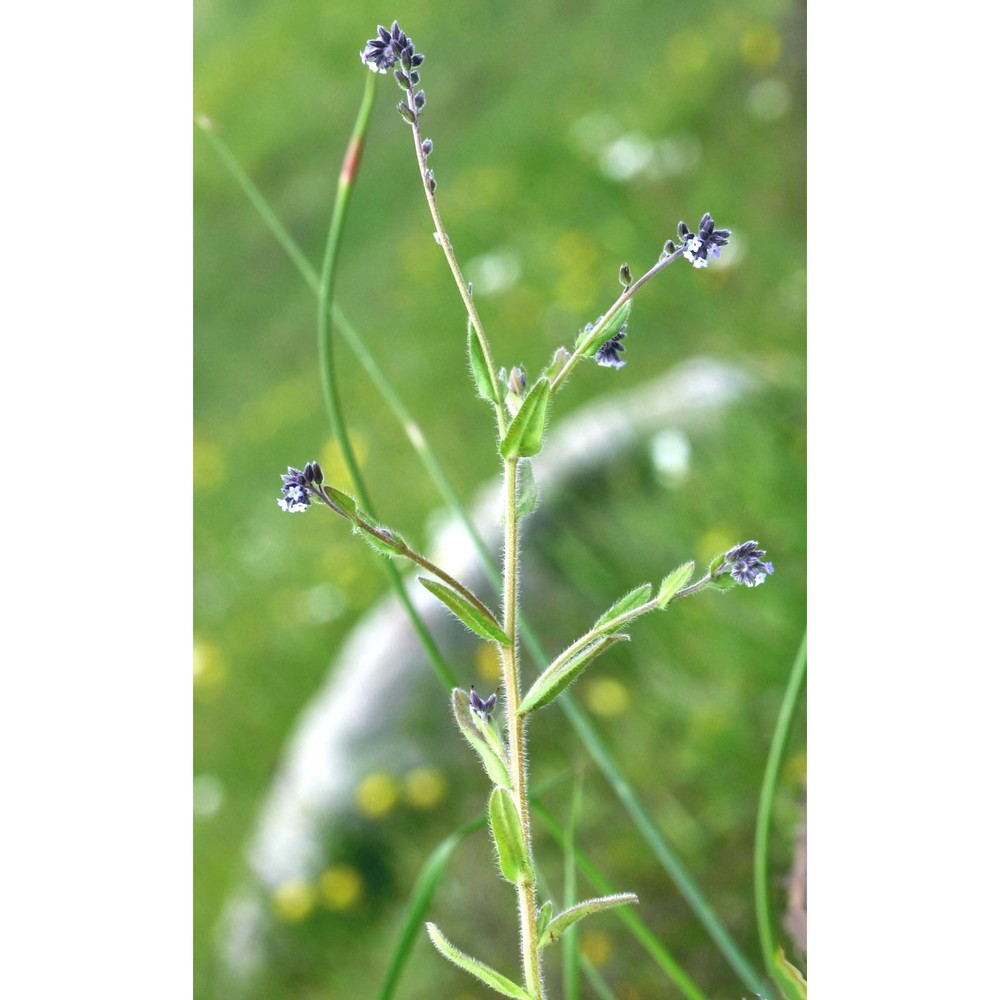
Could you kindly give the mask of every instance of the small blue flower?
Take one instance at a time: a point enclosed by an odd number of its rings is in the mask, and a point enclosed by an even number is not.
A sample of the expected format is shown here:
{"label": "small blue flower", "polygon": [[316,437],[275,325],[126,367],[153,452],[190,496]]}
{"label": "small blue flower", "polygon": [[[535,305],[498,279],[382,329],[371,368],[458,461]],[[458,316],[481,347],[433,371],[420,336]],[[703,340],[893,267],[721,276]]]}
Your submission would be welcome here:
{"label": "small blue flower", "polygon": [[595,358],[598,365],[619,369],[627,363],[620,357],[620,353],[625,349],[622,342],[626,334],[626,324],[623,324],[620,330],[611,338],[603,343],[596,353]]}
{"label": "small blue flower", "polygon": [[486,699],[482,699],[475,690],[474,686],[470,686],[470,691],[469,698],[471,710],[485,721],[488,721],[497,701],[497,692],[495,692]]}
{"label": "small blue flower", "polygon": [[721,248],[727,244],[732,231],[722,229],[716,230],[711,214],[707,213],[701,219],[697,235],[691,232],[683,221],[678,224],[678,234],[684,247],[683,254],[697,268],[707,267],[709,259],[717,259],[721,254]]}
{"label": "small blue flower", "polygon": [[391,30],[379,25],[377,29],[377,37],[369,40],[360,54],[361,59],[373,72],[384,73],[399,61],[408,70],[423,63],[423,55],[415,54],[413,46],[407,35],[401,31],[398,22],[394,21]]}
{"label": "small blue flower", "polygon": [[718,577],[728,572],[735,581],[749,587],[756,587],[765,581],[766,577],[774,572],[773,563],[761,560],[766,552],[758,547],[758,541],[750,540],[729,550],[718,568],[714,571],[713,576]]}
{"label": "small blue flower", "polygon": [[282,497],[277,498],[278,505],[284,511],[294,513],[303,512],[310,506],[310,496],[316,493],[315,487],[322,483],[323,474],[318,462],[309,462],[302,471],[292,467],[288,467],[288,473],[282,475]]}

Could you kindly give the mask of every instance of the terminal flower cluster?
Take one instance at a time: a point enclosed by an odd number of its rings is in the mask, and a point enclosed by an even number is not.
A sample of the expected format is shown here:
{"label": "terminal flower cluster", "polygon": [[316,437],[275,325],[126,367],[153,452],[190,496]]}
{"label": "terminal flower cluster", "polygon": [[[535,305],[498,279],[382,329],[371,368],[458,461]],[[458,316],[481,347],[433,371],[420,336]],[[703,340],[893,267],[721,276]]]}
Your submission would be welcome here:
{"label": "terminal flower cluster", "polygon": [[718,578],[728,573],[738,583],[750,587],[756,587],[765,581],[766,577],[774,572],[773,563],[761,560],[767,552],[759,548],[757,540],[749,540],[729,550],[718,567],[713,571],[712,576]]}
{"label": "terminal flower cluster", "polygon": [[731,230],[715,229],[714,221],[709,213],[705,213],[700,222],[698,234],[691,232],[682,220],[678,225],[678,234],[684,247],[683,256],[693,263],[696,268],[707,267],[709,259],[715,259],[720,256],[722,247],[726,245],[731,234]]}
{"label": "terminal flower cluster", "polygon": [[320,496],[318,488],[323,479],[323,474],[318,462],[309,462],[302,471],[293,467],[288,467],[288,472],[281,476],[283,484],[281,491],[283,496],[276,499],[279,506],[283,511],[293,513],[304,512],[310,506],[311,496]]}

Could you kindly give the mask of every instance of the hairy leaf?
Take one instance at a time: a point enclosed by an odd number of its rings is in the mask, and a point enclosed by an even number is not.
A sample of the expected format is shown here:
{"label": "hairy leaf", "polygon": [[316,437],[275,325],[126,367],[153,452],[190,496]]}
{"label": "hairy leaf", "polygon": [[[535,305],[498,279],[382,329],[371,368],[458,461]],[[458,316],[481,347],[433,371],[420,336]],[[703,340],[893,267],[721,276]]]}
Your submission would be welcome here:
{"label": "hairy leaf", "polygon": [[437,598],[464,624],[482,638],[495,641],[505,645],[510,645],[510,641],[497,621],[489,612],[477,607],[461,594],[440,582],[423,577],[417,577],[418,581]]}
{"label": "hairy leaf", "polygon": [[459,950],[446,939],[434,923],[427,922],[426,927],[433,944],[443,956],[502,995],[518,1000],[534,1000],[523,988],[485,964]]}

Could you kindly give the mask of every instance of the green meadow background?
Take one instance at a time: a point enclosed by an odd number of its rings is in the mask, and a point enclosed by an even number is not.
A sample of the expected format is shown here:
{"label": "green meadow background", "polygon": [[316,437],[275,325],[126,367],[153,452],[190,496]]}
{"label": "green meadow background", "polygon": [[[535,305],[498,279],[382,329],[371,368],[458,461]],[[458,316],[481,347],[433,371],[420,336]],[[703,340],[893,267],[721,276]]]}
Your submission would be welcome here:
{"label": "green meadow background", "polygon": [[[777,571],[760,589],[703,596],[637,623],[626,649],[616,648],[573,688],[638,795],[746,954],[761,966],[753,908],[752,849],[757,796],[779,703],[805,626],[805,7],[790,0],[706,0],[369,4],[306,0],[216,0],[195,4],[195,113],[206,115],[318,270],[340,164],[368,72],[357,55],[378,24],[397,19],[426,57],[424,134],[430,137],[444,225],[469,276],[499,365],[524,364],[531,376],[618,296],[618,265],[627,260],[636,276],[653,263],[680,218],[694,226],[705,210],[734,234],[725,265],[696,271],[680,260],[637,295],[621,372],[585,365],[558,397],[553,424],[593,399],[637,390],[675,365],[704,355],[745,369],[755,390],[688,435],[689,461],[683,476],[665,477],[647,441],[548,494],[529,524],[527,574],[538,574],[530,611],[553,655],[627,589],[750,537],[760,539]],[[481,812],[488,787],[460,739],[429,666],[406,733],[406,767],[357,768],[354,807],[326,832],[322,873],[257,895],[269,921],[257,974],[243,981],[227,972],[224,913],[251,881],[245,852],[299,716],[323,684],[345,638],[389,588],[375,556],[324,510],[283,516],[275,502],[284,468],[319,458],[331,484],[350,486],[325,416],[317,367],[315,299],[203,134],[195,130],[195,179],[195,995],[200,998],[374,998],[420,864],[446,834]],[[393,109],[398,89],[383,77],[344,240],[337,299],[422,427],[464,502],[499,478],[489,409],[476,399],[465,367],[465,316],[427,214],[408,129]],[[639,893],[643,918],[712,1000],[749,995],[659,867],[561,714],[550,708],[532,726],[532,780],[582,773],[584,792],[579,842],[618,888]],[[339,383],[351,433],[381,519],[422,549],[444,505],[402,431],[343,341],[338,341]],[[514,896],[498,881],[485,832],[461,845],[430,913],[453,940],[517,978]],[[580,948],[621,999],[679,996],[612,914],[581,924]],[[805,795],[805,724],[800,706],[779,781],[771,849],[771,898],[780,944],[805,965],[781,927],[787,874]],[[486,997],[486,989],[450,967],[419,939],[397,996]],[[495,670],[490,653],[457,637],[448,658],[461,676],[488,690]],[[562,854],[538,826],[538,857],[557,894],[562,886]],[[563,781],[544,801],[565,819],[572,781]],[[553,996],[561,996],[558,948],[546,965]],[[397,737],[378,713],[370,719],[373,740]]]}

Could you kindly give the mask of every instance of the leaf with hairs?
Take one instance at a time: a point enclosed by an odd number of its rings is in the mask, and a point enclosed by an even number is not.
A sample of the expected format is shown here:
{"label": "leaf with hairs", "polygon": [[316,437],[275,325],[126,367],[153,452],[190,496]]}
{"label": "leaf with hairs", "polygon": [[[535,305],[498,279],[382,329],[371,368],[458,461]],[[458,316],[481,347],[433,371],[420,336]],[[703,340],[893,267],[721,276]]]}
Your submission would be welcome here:
{"label": "leaf with hairs", "polygon": [[482,962],[462,952],[447,940],[434,923],[427,922],[426,929],[435,947],[447,959],[497,992],[514,1000],[533,1000],[532,996],[518,985]]}

